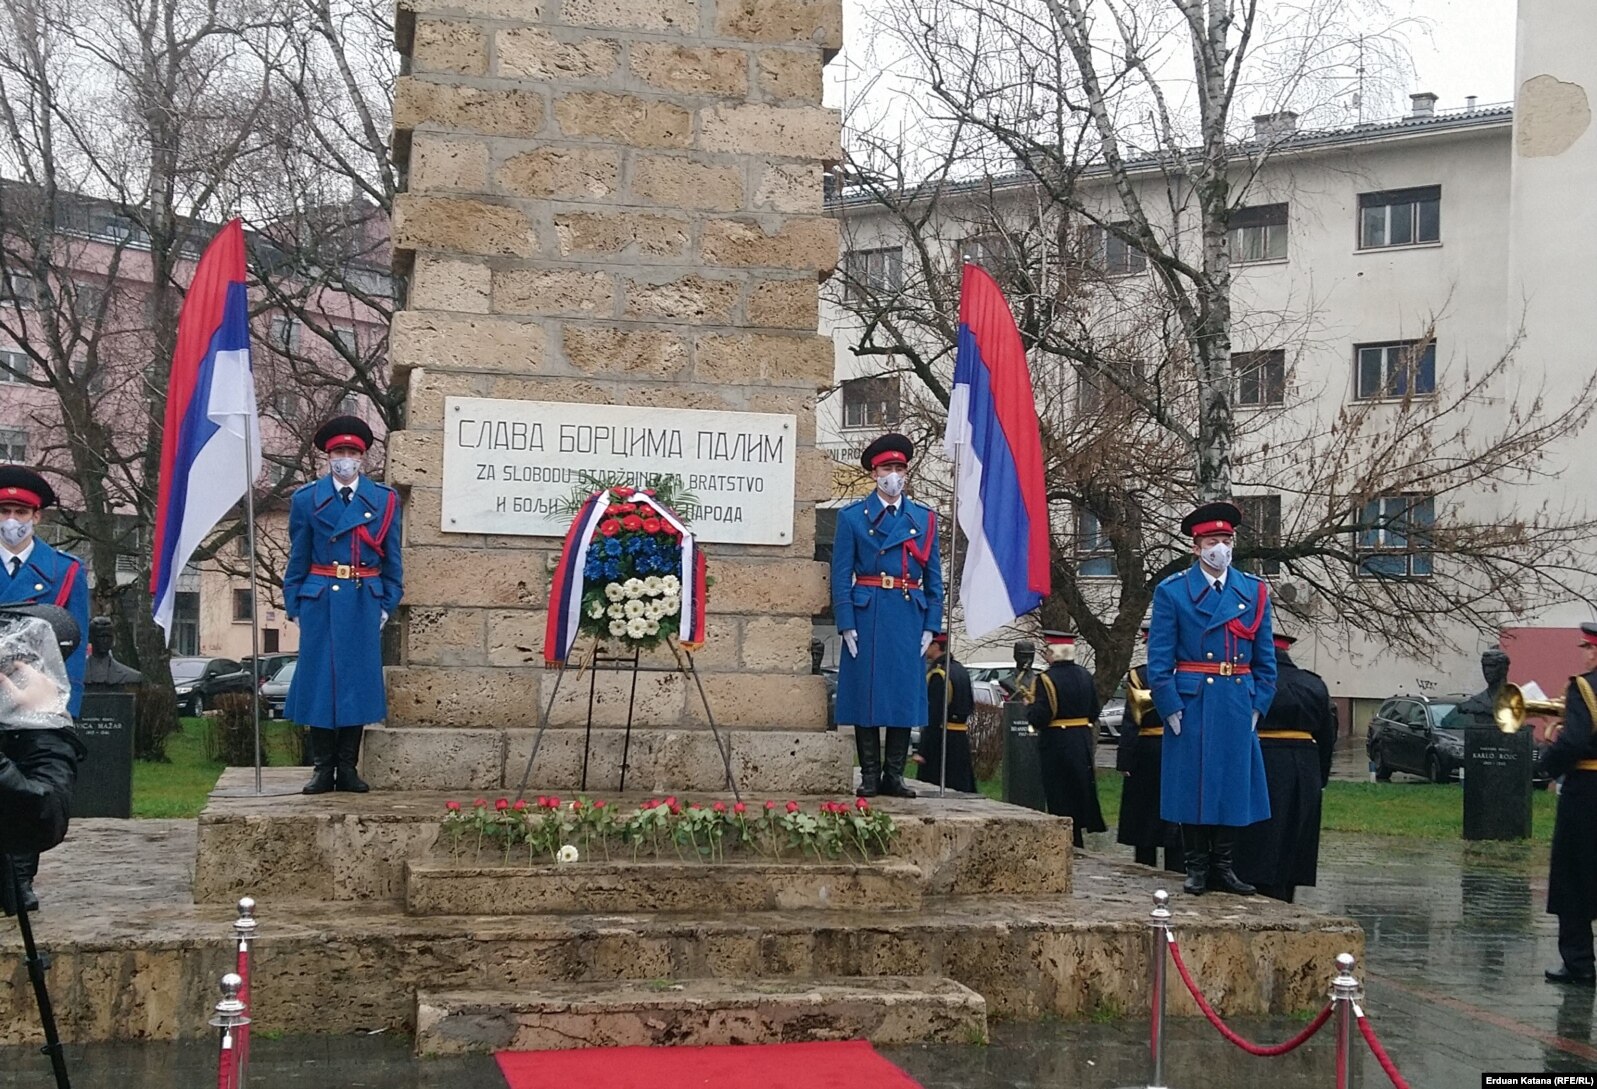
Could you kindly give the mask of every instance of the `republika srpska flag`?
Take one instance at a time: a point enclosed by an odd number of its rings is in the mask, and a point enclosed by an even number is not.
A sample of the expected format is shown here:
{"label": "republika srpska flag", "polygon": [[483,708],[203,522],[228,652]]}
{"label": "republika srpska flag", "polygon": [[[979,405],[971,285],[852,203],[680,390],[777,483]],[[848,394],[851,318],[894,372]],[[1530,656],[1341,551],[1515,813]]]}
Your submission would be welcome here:
{"label": "republika srpska flag", "polygon": [[957,356],[945,438],[946,455],[956,463],[955,500],[958,522],[969,542],[958,592],[969,637],[981,638],[1036,608],[1050,591],[1049,526],[1039,425],[1024,347],[1007,302],[996,282],[980,267],[967,263],[963,269]]}
{"label": "republika srpska flag", "polygon": [[178,577],[203,539],[242,497],[261,469],[260,435],[250,354],[244,237],[240,221],[235,219],[224,225],[201,256],[180,312],[176,345],[167,391],[151,577],[154,617],[169,639]]}

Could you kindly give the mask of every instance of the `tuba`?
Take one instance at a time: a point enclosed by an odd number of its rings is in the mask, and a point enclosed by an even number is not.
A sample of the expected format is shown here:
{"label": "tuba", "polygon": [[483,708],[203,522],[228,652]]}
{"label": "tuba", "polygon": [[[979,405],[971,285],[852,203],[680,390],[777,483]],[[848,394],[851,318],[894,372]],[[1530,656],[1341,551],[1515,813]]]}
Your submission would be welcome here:
{"label": "tuba", "polygon": [[1544,715],[1553,717],[1561,721],[1565,712],[1565,702],[1559,699],[1537,700],[1527,700],[1519,686],[1506,682],[1493,702],[1493,720],[1499,730],[1507,734],[1515,733],[1522,728],[1527,717],[1533,715]]}

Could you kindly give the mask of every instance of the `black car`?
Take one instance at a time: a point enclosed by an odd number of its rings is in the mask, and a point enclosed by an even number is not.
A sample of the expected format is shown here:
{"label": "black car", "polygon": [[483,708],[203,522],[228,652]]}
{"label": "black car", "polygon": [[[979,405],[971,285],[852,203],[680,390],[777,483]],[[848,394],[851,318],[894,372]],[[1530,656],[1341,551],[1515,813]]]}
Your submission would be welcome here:
{"label": "black car", "polygon": [[1467,696],[1457,694],[1444,696],[1397,696],[1383,702],[1370,724],[1367,751],[1378,781],[1388,781],[1396,771],[1419,775],[1433,782],[1446,783],[1457,777],[1464,764],[1464,730],[1455,715],[1452,723],[1444,724],[1450,714]]}
{"label": "black car", "polygon": [[240,663],[240,668],[248,671],[254,665],[257,682],[262,684],[272,679],[286,666],[298,658],[297,652],[276,652],[262,654],[258,660],[250,656],[243,658]]}
{"label": "black car", "polygon": [[252,685],[250,674],[239,662],[227,658],[177,657],[170,661],[179,714],[197,715],[214,705],[215,697],[225,693],[250,693]]}

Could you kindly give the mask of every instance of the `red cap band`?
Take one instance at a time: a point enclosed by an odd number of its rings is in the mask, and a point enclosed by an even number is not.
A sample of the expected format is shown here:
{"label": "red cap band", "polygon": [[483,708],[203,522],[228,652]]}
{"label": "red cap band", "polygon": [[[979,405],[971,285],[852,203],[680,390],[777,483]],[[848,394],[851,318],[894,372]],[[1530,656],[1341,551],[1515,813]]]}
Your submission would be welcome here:
{"label": "red cap band", "polygon": [[1213,521],[1195,524],[1191,532],[1194,538],[1219,534],[1235,534],[1235,527],[1230,523],[1221,519]]}
{"label": "red cap band", "polygon": [[1581,640],[1583,645],[1592,646],[1597,646],[1597,633],[1592,633],[1581,630]]}
{"label": "red cap band", "polygon": [[353,446],[363,452],[367,449],[366,443],[359,436],[351,434],[336,435],[329,439],[324,448],[325,450],[330,451],[341,446]]}
{"label": "red cap band", "polygon": [[1293,641],[1282,637],[1274,637],[1273,640],[1274,645],[1277,650],[1289,650]]}
{"label": "red cap band", "polygon": [[908,462],[904,454],[900,451],[890,450],[881,453],[872,458],[871,463],[873,469],[885,464],[896,463],[907,466]]}
{"label": "red cap band", "polygon": [[1075,636],[1045,636],[1046,643],[1050,646],[1073,646],[1076,641]]}
{"label": "red cap band", "polygon": [[39,495],[28,489],[12,486],[0,488],[0,502],[20,502],[32,506],[36,511],[44,506]]}

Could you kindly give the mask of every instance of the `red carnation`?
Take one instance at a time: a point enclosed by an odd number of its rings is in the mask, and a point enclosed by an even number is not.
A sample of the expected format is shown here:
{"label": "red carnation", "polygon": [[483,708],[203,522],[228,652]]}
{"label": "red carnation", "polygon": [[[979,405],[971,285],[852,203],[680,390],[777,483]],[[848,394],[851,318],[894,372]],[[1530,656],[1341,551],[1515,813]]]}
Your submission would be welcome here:
{"label": "red carnation", "polygon": [[636,503],[624,503],[620,505],[620,511],[623,515],[635,513],[637,509]]}
{"label": "red carnation", "polygon": [[460,803],[457,801],[448,801],[446,804],[446,809],[451,812],[456,812],[460,811],[461,807]]}
{"label": "red carnation", "polygon": [[604,537],[613,537],[621,531],[622,526],[620,522],[614,519],[608,519],[601,523],[599,531]]}
{"label": "red carnation", "polygon": [[611,503],[606,508],[605,514],[612,517],[622,514],[621,505],[616,503]]}
{"label": "red carnation", "polygon": [[620,486],[612,489],[612,493],[617,496],[624,498],[631,496],[635,493],[635,489],[627,486]]}
{"label": "red carnation", "polygon": [[635,514],[629,514],[622,519],[621,524],[624,529],[631,531],[636,531],[641,529],[643,525],[643,520]]}
{"label": "red carnation", "polygon": [[790,801],[786,803],[786,811],[789,813],[797,813],[800,809],[799,804],[795,801]]}
{"label": "red carnation", "polygon": [[663,524],[659,518],[647,518],[642,521],[642,529],[649,534],[656,534],[660,532]]}
{"label": "red carnation", "polygon": [[511,803],[505,798],[498,798],[495,803],[495,810],[502,812],[508,809]]}
{"label": "red carnation", "polygon": [[734,814],[738,815],[742,815],[746,812],[746,808],[745,804],[741,802],[737,802],[733,807]]}

